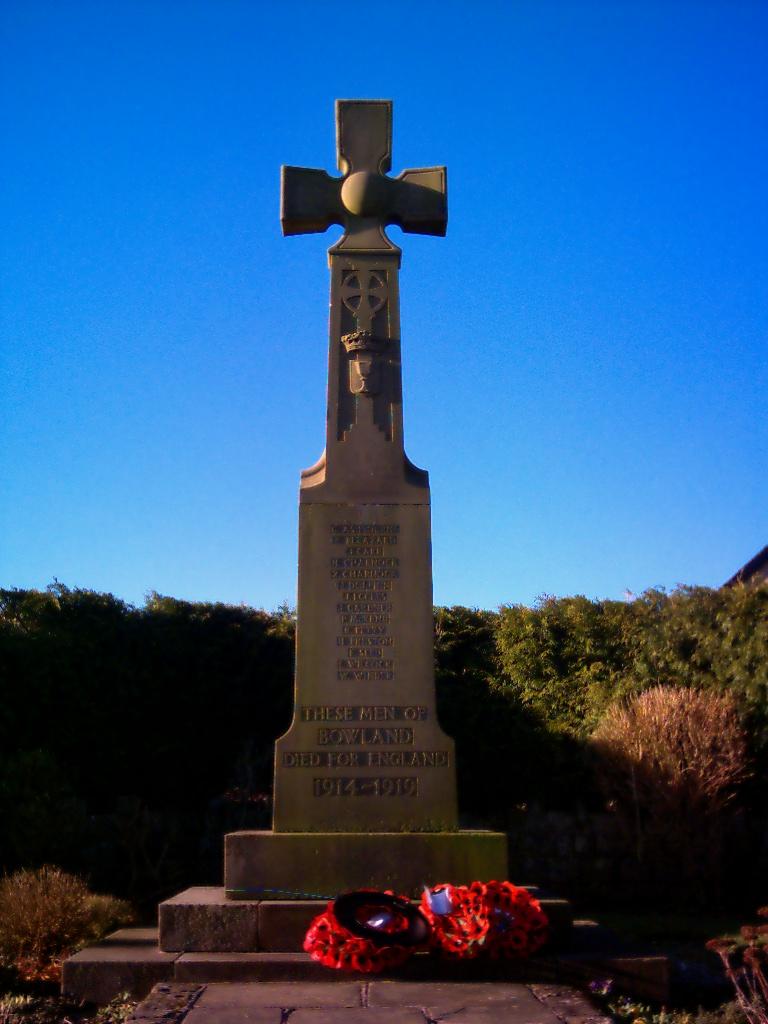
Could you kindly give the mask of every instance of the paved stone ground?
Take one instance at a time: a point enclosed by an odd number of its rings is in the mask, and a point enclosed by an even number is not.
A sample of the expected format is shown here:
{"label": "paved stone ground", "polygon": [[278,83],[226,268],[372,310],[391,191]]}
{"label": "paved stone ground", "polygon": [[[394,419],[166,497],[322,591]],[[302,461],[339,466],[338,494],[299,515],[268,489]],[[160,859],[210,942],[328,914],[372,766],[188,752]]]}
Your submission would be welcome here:
{"label": "paved stone ground", "polygon": [[580,991],[564,986],[494,982],[407,982],[374,980],[341,982],[333,985],[307,982],[215,983],[206,985],[158,984],[129,1019],[136,1024],[315,1024],[497,1024],[611,1024]]}

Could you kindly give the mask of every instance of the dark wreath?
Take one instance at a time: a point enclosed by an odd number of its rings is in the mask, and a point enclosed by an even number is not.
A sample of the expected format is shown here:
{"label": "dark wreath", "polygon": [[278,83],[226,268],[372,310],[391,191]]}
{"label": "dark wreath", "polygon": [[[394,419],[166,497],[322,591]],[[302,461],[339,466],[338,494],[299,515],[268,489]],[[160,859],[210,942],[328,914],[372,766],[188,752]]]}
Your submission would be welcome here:
{"label": "dark wreath", "polygon": [[[424,944],[430,932],[430,925],[418,907],[400,897],[376,891],[355,891],[337,897],[333,905],[333,912],[339,923],[355,936],[367,939],[377,946],[388,946],[397,945],[407,947]],[[362,923],[357,916],[357,912],[363,907],[393,911],[407,920],[407,927],[394,931],[387,931],[382,928]]]}

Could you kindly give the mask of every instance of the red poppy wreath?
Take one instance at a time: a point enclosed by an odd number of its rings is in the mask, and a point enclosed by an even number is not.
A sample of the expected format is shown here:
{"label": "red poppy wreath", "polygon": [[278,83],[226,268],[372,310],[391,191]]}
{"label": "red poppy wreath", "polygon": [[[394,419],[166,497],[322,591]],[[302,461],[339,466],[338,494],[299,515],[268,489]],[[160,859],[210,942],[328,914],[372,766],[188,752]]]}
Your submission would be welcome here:
{"label": "red poppy wreath", "polygon": [[447,958],[468,959],[484,956],[492,958],[525,958],[539,950],[547,940],[548,922],[537,900],[526,890],[507,882],[474,882],[467,886],[440,885],[424,890],[420,908],[389,891],[362,890],[345,894],[330,902],[325,912],[313,920],[305,938],[304,948],[311,958],[330,968],[375,974],[403,964],[416,948],[429,948]]}
{"label": "red poppy wreath", "polygon": [[526,958],[539,950],[547,940],[548,921],[538,901],[525,889],[508,882],[491,881],[487,883],[474,882],[467,886],[440,885],[425,891],[422,900],[422,909],[431,927],[430,946],[450,958],[471,959],[481,955],[493,958]]}
{"label": "red poppy wreath", "polygon": [[390,891],[382,892],[362,890],[345,894],[330,902],[325,912],[314,919],[306,935],[303,946],[311,958],[330,968],[368,973],[378,973],[388,968],[397,967],[408,959],[416,946],[426,946],[429,936],[429,925],[423,913],[406,898],[396,896]]}

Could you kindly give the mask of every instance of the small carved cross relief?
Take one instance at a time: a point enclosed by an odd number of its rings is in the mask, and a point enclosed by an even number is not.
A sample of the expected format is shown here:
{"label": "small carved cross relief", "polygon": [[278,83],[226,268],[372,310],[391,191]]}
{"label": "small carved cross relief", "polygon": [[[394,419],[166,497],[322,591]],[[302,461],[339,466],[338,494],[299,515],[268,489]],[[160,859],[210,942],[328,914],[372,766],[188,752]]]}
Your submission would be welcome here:
{"label": "small carved cross relief", "polygon": [[387,296],[386,271],[362,268],[344,272],[340,291],[343,303],[356,318],[358,331],[371,331],[373,316],[386,304]]}

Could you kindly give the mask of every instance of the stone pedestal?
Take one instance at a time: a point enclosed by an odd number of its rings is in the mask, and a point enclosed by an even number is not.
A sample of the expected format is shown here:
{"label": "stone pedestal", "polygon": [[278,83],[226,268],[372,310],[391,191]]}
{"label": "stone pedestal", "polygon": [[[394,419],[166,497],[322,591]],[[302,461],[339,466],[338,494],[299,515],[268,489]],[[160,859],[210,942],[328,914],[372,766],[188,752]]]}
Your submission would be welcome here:
{"label": "stone pedestal", "polygon": [[507,875],[507,837],[503,832],[473,831],[414,833],[284,833],[261,831],[232,833],[225,837],[225,891],[231,899],[283,899],[332,898],[340,893],[360,888],[391,889],[397,893],[417,897],[425,886],[444,882],[467,884],[476,879],[504,879]]}

